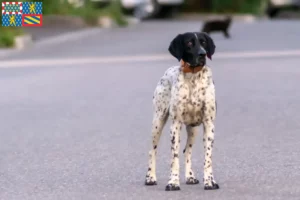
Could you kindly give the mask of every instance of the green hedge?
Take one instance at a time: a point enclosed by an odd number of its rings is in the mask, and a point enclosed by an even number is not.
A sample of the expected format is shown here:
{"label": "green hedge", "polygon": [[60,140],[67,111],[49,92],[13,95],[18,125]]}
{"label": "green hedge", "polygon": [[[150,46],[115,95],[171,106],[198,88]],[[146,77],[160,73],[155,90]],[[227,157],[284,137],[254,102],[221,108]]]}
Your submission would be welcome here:
{"label": "green hedge", "polygon": [[262,14],[267,1],[265,0],[185,0],[184,9],[182,9],[186,12],[196,12],[215,13],[241,13],[258,14]]}
{"label": "green hedge", "polygon": [[[19,35],[22,35],[23,33],[23,32],[22,28],[18,27],[3,27],[2,24],[2,20],[1,18],[0,35],[0,48],[7,47],[13,47],[14,45],[14,38]],[[0,0],[0,3],[7,1],[5,0]],[[1,17],[2,19],[2,14]]]}
{"label": "green hedge", "polygon": [[[97,8],[88,1],[85,6],[78,8],[74,7],[65,0],[39,0],[43,2],[43,15],[64,15],[79,16],[83,18],[87,24],[92,25],[96,25],[99,17],[104,15],[109,16],[120,26],[126,26],[127,22],[124,17],[121,10],[120,1],[114,1],[108,6],[104,8]],[[14,46],[14,40],[15,36],[23,34],[23,31],[21,27],[4,27],[0,26],[0,47],[10,47]],[[4,2],[8,0],[0,0],[0,2]],[[26,0],[32,2],[34,0]]]}
{"label": "green hedge", "polygon": [[19,35],[21,35],[23,34],[23,30],[21,28],[13,27],[2,27],[1,25],[0,30],[0,47],[13,47],[14,45],[14,38]]}
{"label": "green hedge", "polygon": [[109,16],[120,26],[127,25],[126,21],[122,13],[120,3],[119,1],[112,1],[112,3],[108,6],[104,8],[99,8],[95,6],[96,5],[87,0],[84,6],[82,7],[76,8],[69,4],[67,0],[43,0],[43,14],[48,15],[52,14],[51,15],[55,14],[60,15],[68,15],[81,16],[87,23],[91,25],[95,25],[96,24],[99,17],[104,15],[108,15]]}
{"label": "green hedge", "polygon": [[230,13],[243,13],[260,14],[262,6],[264,2],[263,0],[212,0],[212,10],[213,12]]}

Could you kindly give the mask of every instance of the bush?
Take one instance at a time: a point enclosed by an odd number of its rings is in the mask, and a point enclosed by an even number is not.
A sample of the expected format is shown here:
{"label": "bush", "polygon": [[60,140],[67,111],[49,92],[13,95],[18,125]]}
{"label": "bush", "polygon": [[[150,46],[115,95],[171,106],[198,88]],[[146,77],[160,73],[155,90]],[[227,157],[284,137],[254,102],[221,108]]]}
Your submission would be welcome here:
{"label": "bush", "polygon": [[[87,24],[92,25],[96,25],[99,17],[105,15],[111,17],[118,25],[123,26],[127,25],[127,22],[124,17],[122,13],[121,7],[119,1],[114,1],[108,6],[104,8],[96,8],[93,4],[88,1],[83,7],[76,8],[70,4],[67,0],[39,0],[43,2],[43,15],[64,15],[79,16],[83,18]],[[14,44],[14,38],[18,35],[24,34],[21,27],[4,27],[0,26],[0,47],[12,47]],[[4,2],[8,0],[0,0],[0,2]],[[38,0],[26,0],[32,2]]]}
{"label": "bush", "polygon": [[126,26],[128,23],[125,19],[122,12],[121,3],[119,0],[115,0],[111,2],[109,6],[103,9],[102,15],[107,15],[111,17],[118,25],[122,26]]}
{"label": "bush", "polygon": [[257,14],[260,12],[263,1],[261,0],[212,0],[212,8],[214,12],[227,13],[248,13]]}
{"label": "bush", "polygon": [[186,0],[184,6],[184,11],[191,12],[203,12],[224,13],[242,13],[257,14],[261,14],[265,5],[267,1],[265,0]]}
{"label": "bush", "polygon": [[0,30],[0,47],[13,47],[15,43],[15,37],[23,34],[23,30],[21,28],[13,27],[2,27],[1,25]]}
{"label": "bush", "polygon": [[122,13],[120,2],[118,1],[113,0],[108,7],[104,8],[98,8],[93,4],[89,1],[87,0],[84,6],[76,8],[70,4],[67,0],[43,0],[43,14],[47,15],[51,14],[62,15],[70,15],[79,16],[83,18],[89,25],[95,25],[97,22],[99,17],[104,15],[108,15],[109,16],[119,25],[125,25],[127,24]]}

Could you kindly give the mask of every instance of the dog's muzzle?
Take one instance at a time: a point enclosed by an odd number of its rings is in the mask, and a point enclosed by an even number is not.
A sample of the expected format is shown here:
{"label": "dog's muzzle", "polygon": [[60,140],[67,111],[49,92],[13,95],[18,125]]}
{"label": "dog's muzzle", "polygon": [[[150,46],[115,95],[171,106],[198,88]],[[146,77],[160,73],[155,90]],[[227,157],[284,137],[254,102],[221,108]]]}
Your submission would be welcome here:
{"label": "dog's muzzle", "polygon": [[191,67],[204,66],[206,63],[206,52],[204,48],[200,46],[200,47],[197,53],[197,56],[194,63],[190,63],[190,67]]}

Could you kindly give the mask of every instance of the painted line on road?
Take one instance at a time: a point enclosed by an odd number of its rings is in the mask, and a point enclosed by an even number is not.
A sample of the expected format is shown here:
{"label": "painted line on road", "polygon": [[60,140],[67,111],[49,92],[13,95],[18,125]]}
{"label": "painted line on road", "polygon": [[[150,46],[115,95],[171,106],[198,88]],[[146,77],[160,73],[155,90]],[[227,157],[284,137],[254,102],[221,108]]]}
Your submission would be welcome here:
{"label": "painted line on road", "polygon": [[[76,57],[67,58],[51,59],[26,59],[22,60],[6,61],[0,62],[1,64],[0,68],[23,67],[39,67],[52,66],[63,65],[65,66],[72,65],[72,66],[84,64],[114,64],[123,63],[140,62],[163,61],[171,61],[175,59],[168,54],[157,54],[155,55],[146,55],[124,56],[120,56],[98,57],[84,57],[80,58]],[[240,58],[238,59],[249,58],[275,58],[295,56],[300,56],[300,50],[288,50],[284,51],[264,51],[242,52],[227,52],[219,53],[214,56],[213,60],[226,59],[235,59]]]}

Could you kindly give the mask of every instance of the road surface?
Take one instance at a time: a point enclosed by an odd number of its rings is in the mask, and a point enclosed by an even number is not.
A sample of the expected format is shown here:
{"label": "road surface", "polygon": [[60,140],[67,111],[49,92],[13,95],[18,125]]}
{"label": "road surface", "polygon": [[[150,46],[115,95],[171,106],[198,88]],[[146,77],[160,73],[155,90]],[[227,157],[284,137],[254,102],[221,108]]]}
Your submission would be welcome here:
{"label": "road surface", "polygon": [[[165,127],[158,149],[157,171],[158,185],[150,187],[143,186],[147,167],[148,152],[151,144],[152,96],[156,83],[168,67],[179,63],[167,53],[168,43],[181,31],[198,31],[199,22],[169,21],[153,22],[149,21],[134,27],[100,31],[96,34],[84,37],[79,40],[36,48],[12,55],[0,61],[0,119],[1,123],[0,140],[0,200],[142,200],[196,199],[219,200],[250,200],[281,199],[298,200],[300,196],[300,103],[300,91],[298,87],[300,80],[300,45],[299,41],[300,27],[298,21],[265,21],[247,24],[235,23],[231,29],[232,39],[227,40],[220,34],[212,34],[217,47],[216,53],[208,64],[212,67],[215,82],[218,105],[213,163],[215,177],[221,188],[215,191],[204,191],[202,184],[191,186],[184,184],[184,175],[183,154],[180,155],[181,171],[181,190],[174,192],[164,191],[169,175],[170,159],[169,122]],[[195,143],[193,154],[193,166],[198,178],[202,179],[203,162],[202,129]],[[185,132],[182,132],[181,150],[186,139]]]}

